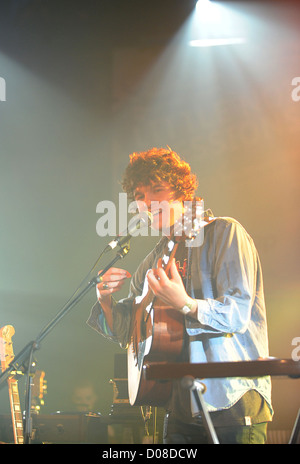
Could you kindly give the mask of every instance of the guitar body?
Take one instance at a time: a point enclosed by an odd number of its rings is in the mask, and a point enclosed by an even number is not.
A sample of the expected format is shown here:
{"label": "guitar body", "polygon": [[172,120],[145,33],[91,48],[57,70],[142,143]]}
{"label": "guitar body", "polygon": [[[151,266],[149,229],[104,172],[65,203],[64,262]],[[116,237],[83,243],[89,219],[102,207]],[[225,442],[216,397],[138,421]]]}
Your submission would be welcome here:
{"label": "guitar body", "polygon": [[184,316],[171,308],[164,306],[156,299],[153,305],[149,304],[150,297],[152,296],[149,290],[145,297],[141,303],[134,303],[133,309],[134,313],[132,333],[131,341],[127,350],[128,372],[128,386],[129,400],[131,405],[141,405],[164,406],[171,395],[172,382],[160,382],[146,380],[143,375],[143,363],[159,361],[175,362],[182,351],[184,336]]}
{"label": "guitar body", "polygon": [[[177,311],[167,306],[156,297],[148,286],[148,282],[146,277],[144,284],[142,295],[136,298],[133,306],[131,334],[130,344],[127,350],[128,372],[128,386],[129,400],[131,405],[141,405],[164,406],[170,397],[172,382],[159,382],[146,380],[143,375],[143,366],[145,362],[165,361],[166,362],[175,362],[182,351],[184,336],[184,316]],[[175,256],[178,246],[180,240],[173,237],[168,243],[165,250],[162,259],[162,266],[167,274],[171,260]]]}

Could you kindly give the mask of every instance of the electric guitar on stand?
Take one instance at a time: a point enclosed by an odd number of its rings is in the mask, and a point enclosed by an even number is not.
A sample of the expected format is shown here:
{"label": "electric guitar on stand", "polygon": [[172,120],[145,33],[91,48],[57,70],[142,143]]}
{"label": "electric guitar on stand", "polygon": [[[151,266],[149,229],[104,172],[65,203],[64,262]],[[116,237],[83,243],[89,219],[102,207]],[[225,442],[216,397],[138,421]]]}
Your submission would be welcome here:
{"label": "electric guitar on stand", "polygon": [[[11,373],[13,374],[7,380],[8,384],[8,388],[11,412],[13,430],[14,440],[15,444],[24,444],[23,425],[23,421],[18,388],[18,381],[15,377],[15,373]],[[14,327],[10,325],[6,325],[0,329],[0,346],[1,368],[3,373],[7,369],[14,358],[13,348],[12,341],[12,336],[14,335],[15,331]]]}

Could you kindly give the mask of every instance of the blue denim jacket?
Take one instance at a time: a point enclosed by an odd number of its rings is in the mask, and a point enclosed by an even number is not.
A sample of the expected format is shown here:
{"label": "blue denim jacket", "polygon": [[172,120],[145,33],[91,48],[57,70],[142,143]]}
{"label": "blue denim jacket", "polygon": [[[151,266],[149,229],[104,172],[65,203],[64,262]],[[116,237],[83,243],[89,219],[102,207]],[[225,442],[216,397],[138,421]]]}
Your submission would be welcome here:
{"label": "blue denim jacket", "polygon": [[[250,236],[238,222],[231,218],[216,218],[213,222],[205,227],[203,245],[191,249],[191,277],[190,296],[198,300],[198,320],[186,317],[186,333],[188,337],[189,359],[190,363],[254,360],[269,356],[265,302],[261,267],[257,251]],[[164,237],[140,265],[132,278],[128,298],[113,303],[114,328],[112,334],[105,323],[105,318],[98,302],[92,309],[88,324],[106,337],[119,343],[125,348],[129,340],[129,327],[132,302],[135,297],[141,295],[144,281],[147,270],[155,266],[161,254],[167,239]],[[251,378],[227,378],[205,379],[206,392],[204,397],[209,411],[216,411],[229,408],[237,402],[248,390],[255,389],[266,399],[272,416],[271,395],[271,379],[267,376],[255,379]],[[174,391],[171,408],[177,410],[181,417],[187,407],[177,385]],[[197,412],[191,402],[192,415]]]}

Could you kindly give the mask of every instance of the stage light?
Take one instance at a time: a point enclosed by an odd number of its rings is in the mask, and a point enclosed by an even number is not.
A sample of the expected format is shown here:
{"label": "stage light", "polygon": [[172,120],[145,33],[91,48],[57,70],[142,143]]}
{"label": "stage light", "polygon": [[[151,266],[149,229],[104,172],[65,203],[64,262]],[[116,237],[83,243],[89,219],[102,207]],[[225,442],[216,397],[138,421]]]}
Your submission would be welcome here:
{"label": "stage light", "polygon": [[210,0],[197,0],[196,3],[196,9],[207,6],[212,3],[211,2]]}
{"label": "stage light", "polygon": [[196,14],[201,18],[206,21],[212,21],[214,20],[214,16],[217,12],[214,4],[212,4],[210,0],[198,0],[196,4]]}
{"label": "stage light", "polygon": [[189,46],[194,47],[212,47],[228,45],[237,45],[246,43],[246,39],[244,37],[244,30],[239,16],[231,6],[225,5],[207,0],[198,0],[196,6],[193,17],[191,31],[191,39],[189,42]]}
{"label": "stage light", "polygon": [[247,41],[246,40],[245,38],[224,38],[216,39],[218,38],[214,38],[210,39],[203,39],[193,40],[188,43],[192,47],[208,47],[226,45],[232,45],[243,44]]}

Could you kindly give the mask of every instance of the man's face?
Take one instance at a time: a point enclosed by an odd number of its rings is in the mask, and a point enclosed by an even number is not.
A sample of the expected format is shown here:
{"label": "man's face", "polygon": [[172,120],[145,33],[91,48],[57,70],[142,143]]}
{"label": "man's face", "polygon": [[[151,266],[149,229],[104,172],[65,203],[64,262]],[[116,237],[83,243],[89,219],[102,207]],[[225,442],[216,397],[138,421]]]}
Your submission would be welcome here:
{"label": "man's face", "polygon": [[95,408],[95,403],[97,399],[97,397],[94,391],[91,387],[87,386],[83,386],[81,387],[77,387],[74,392],[72,396],[72,401],[78,411],[93,411]]}
{"label": "man's face", "polygon": [[152,229],[161,231],[167,235],[168,235],[170,228],[182,215],[184,210],[183,207],[183,200],[176,197],[174,190],[167,182],[162,182],[158,184],[141,185],[136,188],[134,193],[134,197],[137,203],[140,212],[146,211],[150,211],[153,216]]}

